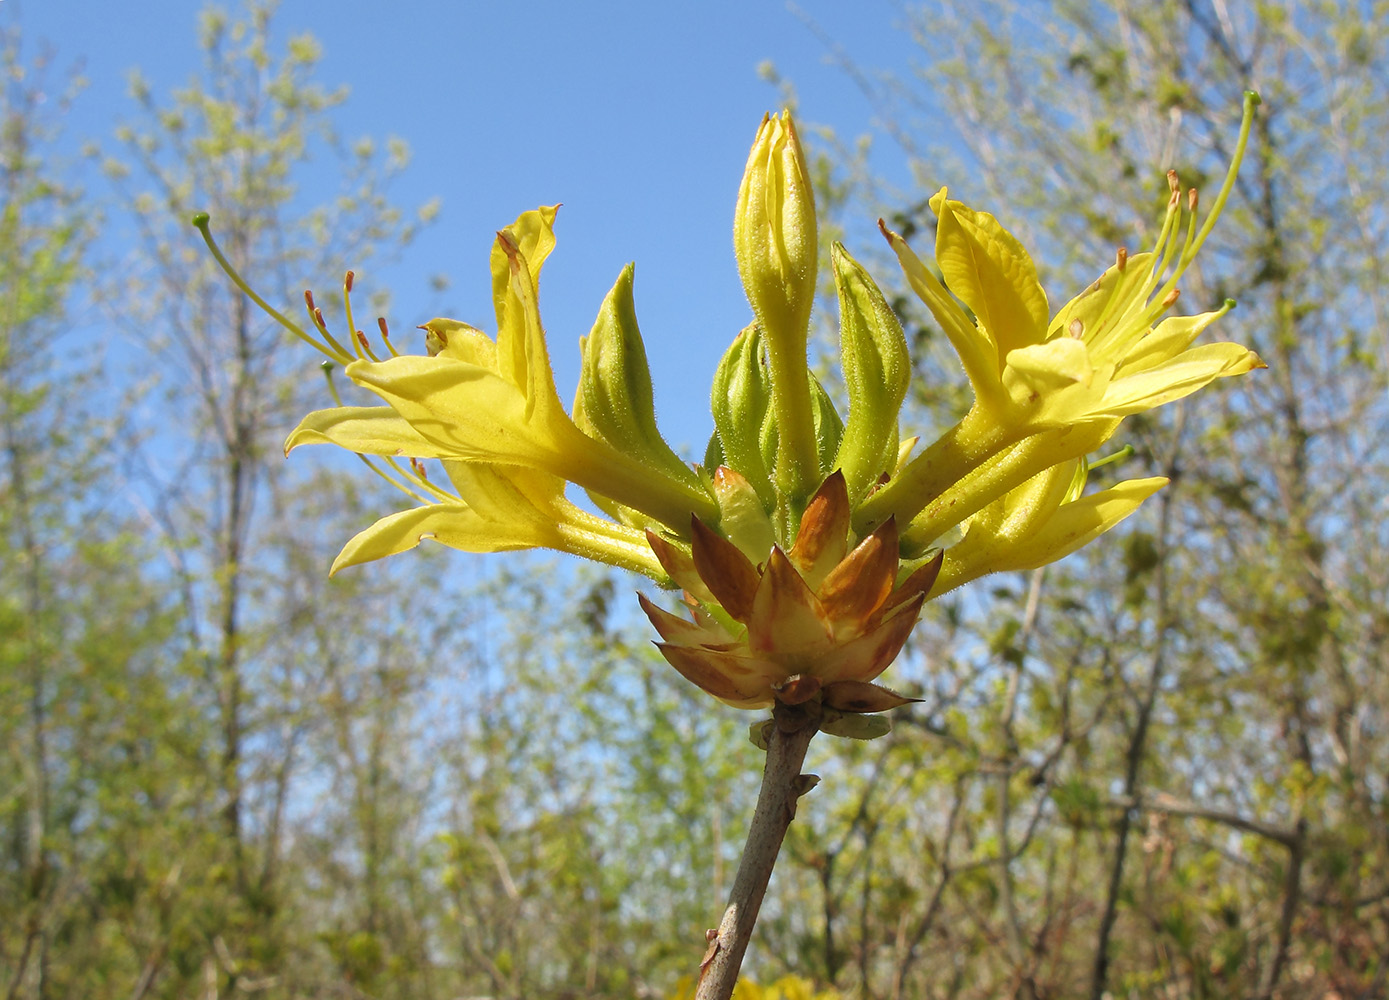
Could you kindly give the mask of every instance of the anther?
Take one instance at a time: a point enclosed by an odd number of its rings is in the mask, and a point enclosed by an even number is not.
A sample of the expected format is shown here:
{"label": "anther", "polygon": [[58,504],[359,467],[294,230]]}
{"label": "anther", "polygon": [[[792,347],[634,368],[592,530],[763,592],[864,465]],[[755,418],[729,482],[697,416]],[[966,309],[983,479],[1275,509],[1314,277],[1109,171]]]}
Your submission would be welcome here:
{"label": "anther", "polygon": [[312,291],[307,288],[304,292],[304,299],[309,312],[312,314],[316,308]]}
{"label": "anther", "polygon": [[1188,211],[1194,213],[1197,207],[1199,199],[1198,190],[1194,187],[1188,190],[1188,195],[1187,199],[1188,207]]}
{"label": "anther", "polygon": [[1083,334],[1084,328],[1083,322],[1079,318],[1071,320],[1067,327],[1067,330],[1070,336],[1075,339],[1081,339]]}
{"label": "anther", "polygon": [[315,307],[313,310],[313,316],[316,326],[321,330],[326,332],[326,325],[321,308]]}
{"label": "anther", "polygon": [[384,317],[378,317],[377,321],[379,330],[384,341],[389,341],[389,333],[387,323]]}
{"label": "anther", "polygon": [[1174,193],[1180,192],[1180,184],[1178,174],[1175,169],[1169,169],[1166,174],[1170,190]]}
{"label": "anther", "polygon": [[1116,267],[1121,272],[1125,269],[1128,259],[1128,250],[1124,247],[1119,247],[1116,252]]}
{"label": "anther", "polygon": [[344,280],[344,290],[349,293],[352,291],[355,275],[352,270],[348,270],[345,275]]}
{"label": "anther", "polygon": [[1164,298],[1161,304],[1164,309],[1169,307],[1177,301],[1180,295],[1180,290],[1174,287]]}
{"label": "anther", "polygon": [[370,351],[370,346],[365,334],[361,331],[356,331],[355,334],[356,341],[360,344],[364,351]]}

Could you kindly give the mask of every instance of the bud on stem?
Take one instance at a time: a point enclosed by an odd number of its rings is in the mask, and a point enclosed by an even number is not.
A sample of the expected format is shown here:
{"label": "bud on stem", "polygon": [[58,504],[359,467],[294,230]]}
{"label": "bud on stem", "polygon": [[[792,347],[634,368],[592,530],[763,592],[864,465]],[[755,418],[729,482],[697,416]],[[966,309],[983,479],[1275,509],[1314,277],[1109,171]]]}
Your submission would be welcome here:
{"label": "bud on stem", "polygon": [[767,345],[774,412],[781,444],[774,474],[779,493],[804,499],[819,485],[820,474],[806,355],[809,322],[817,281],[817,233],[814,201],[808,169],[790,115],[765,117],[751,151],[739,193],[734,228],[735,252],[742,282]]}

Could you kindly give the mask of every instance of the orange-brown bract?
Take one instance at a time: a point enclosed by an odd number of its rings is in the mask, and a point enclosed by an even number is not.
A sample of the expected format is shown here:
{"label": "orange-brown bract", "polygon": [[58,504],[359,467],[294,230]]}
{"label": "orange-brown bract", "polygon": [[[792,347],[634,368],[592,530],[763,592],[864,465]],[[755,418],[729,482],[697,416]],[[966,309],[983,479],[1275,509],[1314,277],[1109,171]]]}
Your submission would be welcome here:
{"label": "orange-brown bract", "polygon": [[[809,503],[789,552],[774,545],[764,563],[756,565],[743,551],[694,517],[690,555],[654,533],[648,533],[652,549],[673,580],[684,589],[691,621],[669,613],[642,596],[641,605],[664,641],[656,644],[666,658],[686,679],[736,708],[759,708],[778,700],[797,705],[818,697],[825,707],[848,712],[879,712],[912,701],[872,683],[900,652],[940,569],[940,557],[931,560],[895,586],[899,568],[897,526],[890,518],[849,551],[850,507],[844,476],[837,471],[828,477]],[[707,605],[721,606],[729,622]]]}

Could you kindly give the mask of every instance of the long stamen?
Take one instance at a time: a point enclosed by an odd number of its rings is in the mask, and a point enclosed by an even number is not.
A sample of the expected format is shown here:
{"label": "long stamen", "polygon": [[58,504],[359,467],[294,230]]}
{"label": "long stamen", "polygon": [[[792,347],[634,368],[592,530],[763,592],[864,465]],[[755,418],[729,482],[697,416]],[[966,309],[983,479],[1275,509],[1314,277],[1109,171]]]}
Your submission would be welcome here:
{"label": "long stamen", "polygon": [[[370,469],[387,482],[423,505],[428,505],[435,502],[425,498],[375,465],[367,456],[357,453],[357,457]],[[409,482],[414,478],[403,472],[396,466],[395,471],[400,474]]]}
{"label": "long stamen", "polygon": [[210,232],[210,216],[206,213],[197,213],[190,221],[197,228],[217,263],[234,284],[268,315],[290,332],[320,352],[341,363],[346,363],[353,359],[335,342],[321,343],[307,333],[260,297],[239,274],[221,250]]}
{"label": "long stamen", "polygon": [[1252,127],[1256,107],[1262,103],[1257,92],[1250,90],[1244,92],[1241,126],[1235,150],[1221,188],[1202,227],[1184,256],[1187,263],[1198,252],[1217,221],[1234,186],[1241,163],[1245,154]]}
{"label": "long stamen", "polygon": [[390,341],[387,323],[384,317],[378,317],[377,322],[381,337],[383,342],[389,351],[392,357],[400,357],[399,353]]}
{"label": "long stamen", "polygon": [[[1242,160],[1246,151],[1254,117],[1254,109],[1262,102],[1255,91],[1245,91],[1241,126],[1235,150],[1222,185],[1206,218],[1198,231],[1195,227],[1198,197],[1194,188],[1188,194],[1188,205],[1191,215],[1188,225],[1188,233],[1180,254],[1175,261],[1172,274],[1157,295],[1162,305],[1156,308],[1150,308],[1147,318],[1149,323],[1165,309],[1178,281],[1191,264],[1215,225],[1234,186]],[[1174,190],[1174,200],[1178,193]]]}
{"label": "long stamen", "polygon": [[412,457],[409,461],[411,471],[407,473],[393,458],[385,459],[396,472],[425,490],[441,501],[455,503],[459,501],[458,496],[437,486],[429,480],[422,460]]}
{"label": "long stamen", "polygon": [[1087,468],[1092,471],[1097,468],[1110,464],[1123,461],[1132,456],[1135,451],[1134,446],[1127,444],[1115,452],[1102,458],[1093,460],[1087,460]]}
{"label": "long stamen", "polygon": [[364,333],[356,329],[351,306],[351,293],[356,276],[352,270],[348,270],[345,274],[343,285],[345,315],[355,348],[359,358],[365,358],[376,362],[380,360],[373,351]]}
{"label": "long stamen", "polygon": [[344,361],[351,360],[350,356],[346,350],[328,331],[322,315],[321,309],[317,307],[311,290],[306,289],[304,293],[304,299],[307,311],[314,326],[324,338],[339,354],[334,360]]}

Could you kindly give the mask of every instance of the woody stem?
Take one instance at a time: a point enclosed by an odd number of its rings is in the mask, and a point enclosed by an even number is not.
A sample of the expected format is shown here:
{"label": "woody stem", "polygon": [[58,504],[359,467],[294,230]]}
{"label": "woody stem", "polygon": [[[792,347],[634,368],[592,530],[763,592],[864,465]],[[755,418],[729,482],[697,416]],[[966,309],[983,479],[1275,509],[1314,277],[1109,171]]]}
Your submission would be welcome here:
{"label": "woody stem", "polygon": [[724,915],[717,930],[710,932],[708,948],[703,959],[695,1000],[730,1000],[738,975],[780,847],[794,815],[798,798],[813,785],[813,779],[800,773],[809,744],[819,727],[818,704],[791,706],[775,704],[765,770],[749,833]]}

